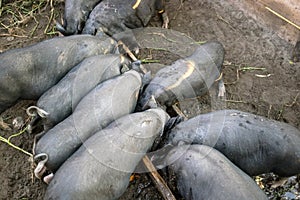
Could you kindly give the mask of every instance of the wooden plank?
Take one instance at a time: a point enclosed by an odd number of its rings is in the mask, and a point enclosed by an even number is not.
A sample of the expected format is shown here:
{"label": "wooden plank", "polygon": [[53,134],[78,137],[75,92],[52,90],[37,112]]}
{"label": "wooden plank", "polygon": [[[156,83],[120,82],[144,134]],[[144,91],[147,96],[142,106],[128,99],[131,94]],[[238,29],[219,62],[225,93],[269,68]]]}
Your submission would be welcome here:
{"label": "wooden plank", "polygon": [[176,200],[175,196],[174,196],[164,180],[157,171],[155,167],[150,160],[147,155],[143,157],[143,162],[145,166],[149,171],[150,172],[150,176],[158,190],[161,194],[165,200]]}

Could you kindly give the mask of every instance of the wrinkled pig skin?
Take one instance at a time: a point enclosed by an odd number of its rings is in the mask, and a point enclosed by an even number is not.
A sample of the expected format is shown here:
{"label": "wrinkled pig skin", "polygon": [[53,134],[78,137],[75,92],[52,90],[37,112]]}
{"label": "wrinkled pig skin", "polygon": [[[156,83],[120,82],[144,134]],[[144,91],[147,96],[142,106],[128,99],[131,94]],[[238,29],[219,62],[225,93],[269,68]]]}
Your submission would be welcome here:
{"label": "wrinkled pig skin", "polygon": [[147,104],[152,95],[160,105],[165,105],[170,106],[177,100],[181,100],[186,98],[190,98],[202,95],[206,92],[220,75],[220,72],[224,57],[224,47],[218,42],[211,42],[199,46],[191,56],[186,58],[177,60],[174,64],[165,67],[158,71],[155,76],[146,88],[141,97],[138,104],[138,108],[144,108]]}
{"label": "wrinkled pig skin", "polygon": [[281,176],[291,176],[300,173],[300,131],[289,124],[269,119],[249,113],[236,110],[222,110],[200,115],[179,124],[169,133],[169,142],[175,145],[182,143],[202,144],[213,147],[228,157],[231,161],[245,172],[252,176],[264,173],[273,172]]}
{"label": "wrinkled pig skin", "polygon": [[64,78],[59,81],[56,85],[51,88],[40,97],[37,103],[38,107],[44,110],[48,113],[45,124],[50,128],[52,127],[70,115],[72,111],[83,97],[98,84],[104,81],[114,77],[121,74],[122,67],[125,65],[128,66],[130,65],[130,61],[121,55],[115,54],[108,54],[104,55],[100,55],[94,56],[87,58],[80,63],[69,71]]}
{"label": "wrinkled pig skin", "polygon": [[138,7],[135,10],[133,7],[137,1],[135,0],[103,0],[97,5],[91,13],[87,21],[83,30],[83,33],[88,34],[101,34],[105,33],[111,36],[116,33],[118,33],[130,29],[146,26],[150,20],[153,15],[158,11],[164,10],[164,0],[153,0],[141,1]]}
{"label": "wrinkled pig skin", "polygon": [[96,133],[86,141],[83,144],[59,169],[50,183],[45,194],[45,199],[79,200],[90,200],[97,199],[105,200],[118,199],[125,191],[128,185],[131,173],[133,172],[141,159],[152,145],[155,139],[163,130],[164,125],[169,117],[161,108],[155,108],[143,112],[131,114],[118,119],[106,128]]}
{"label": "wrinkled pig skin", "polygon": [[36,154],[45,153],[47,154],[49,158],[46,164],[47,168],[53,171],[57,170],[58,168],[83,142],[97,131],[104,128],[113,121],[118,118],[134,111],[139,92],[141,85],[141,77],[139,73],[135,71],[129,71],[120,76],[106,81],[98,85],[81,100],[71,115],[48,131],[37,143],[35,150]]}
{"label": "wrinkled pig skin", "polygon": [[239,199],[248,200],[266,200],[267,198],[264,193],[250,177],[237,167],[221,153],[210,147],[202,145],[195,145],[187,146],[183,145],[175,148],[168,154],[167,160],[170,164],[168,167],[171,172],[176,174],[177,180],[177,187],[182,196],[186,199],[197,200],[203,199],[204,200],[213,200],[217,199],[228,200]]}
{"label": "wrinkled pig skin", "polygon": [[90,13],[94,8],[101,0],[66,0],[65,2],[64,17],[64,22],[63,27],[61,30],[58,26],[58,29],[62,34],[67,35],[77,34],[81,32],[88,17]]}
{"label": "wrinkled pig skin", "polygon": [[76,36],[63,37],[50,39],[25,48],[10,50],[1,54],[0,55],[0,67],[1,71],[0,76],[0,113],[15,103],[19,98],[26,99],[37,99],[47,90],[54,85],[73,67],[86,58],[91,56],[113,52],[115,51],[115,41],[107,37],[103,37],[101,38],[88,35],[78,35]]}

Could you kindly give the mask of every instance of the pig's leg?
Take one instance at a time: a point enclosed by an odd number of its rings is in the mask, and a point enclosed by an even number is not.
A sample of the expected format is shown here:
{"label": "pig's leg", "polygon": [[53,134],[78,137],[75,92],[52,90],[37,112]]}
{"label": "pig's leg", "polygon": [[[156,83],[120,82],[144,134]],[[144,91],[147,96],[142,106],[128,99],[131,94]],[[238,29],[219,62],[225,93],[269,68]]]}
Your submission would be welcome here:
{"label": "pig's leg", "polygon": [[169,18],[165,10],[162,14],[162,19],[163,23],[162,28],[164,28],[168,29],[169,25]]}
{"label": "pig's leg", "polygon": [[43,181],[48,184],[49,184],[52,179],[53,179],[54,175],[53,173],[47,174],[49,175],[44,176],[47,169],[45,165],[48,160],[48,155],[44,153],[42,153],[37,155],[34,157],[34,161],[35,160],[41,157],[45,157],[44,159],[40,161],[34,171],[35,176],[40,179],[42,179],[43,176]]}
{"label": "pig's leg", "polygon": [[34,160],[38,159],[39,158],[44,157],[44,159],[40,161],[34,171],[35,176],[40,179],[41,179],[41,178],[46,171],[46,167],[45,164],[48,160],[48,155],[44,153],[40,153],[42,154],[39,154],[35,156],[34,155]]}

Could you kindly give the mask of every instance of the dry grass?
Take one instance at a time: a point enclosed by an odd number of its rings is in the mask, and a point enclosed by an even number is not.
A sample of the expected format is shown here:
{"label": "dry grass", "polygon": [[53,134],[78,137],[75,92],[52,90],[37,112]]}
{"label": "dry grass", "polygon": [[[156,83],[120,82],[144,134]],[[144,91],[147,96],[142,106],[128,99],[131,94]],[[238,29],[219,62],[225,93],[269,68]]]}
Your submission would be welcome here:
{"label": "dry grass", "polygon": [[37,30],[39,26],[43,27],[43,34],[49,35],[56,34],[55,27],[55,23],[54,19],[58,19],[61,15],[59,10],[57,8],[62,7],[57,4],[62,4],[62,1],[54,0],[18,0],[14,1],[8,0],[0,0],[0,36],[8,36],[26,38],[31,37],[36,37],[40,34]]}

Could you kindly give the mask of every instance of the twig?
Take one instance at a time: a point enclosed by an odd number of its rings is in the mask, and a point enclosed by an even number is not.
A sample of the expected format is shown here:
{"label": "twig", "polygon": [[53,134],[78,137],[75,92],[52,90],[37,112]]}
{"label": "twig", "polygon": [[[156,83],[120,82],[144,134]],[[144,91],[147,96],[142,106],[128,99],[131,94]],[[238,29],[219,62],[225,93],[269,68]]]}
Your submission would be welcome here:
{"label": "twig", "polygon": [[2,117],[0,117],[0,129],[7,130],[11,130],[11,126],[10,128],[9,124],[5,123]]}
{"label": "twig", "polygon": [[219,76],[215,81],[215,82],[220,81],[223,77],[223,72],[221,72]]}
{"label": "twig", "polygon": [[[239,72],[243,71],[242,72],[253,70],[259,70],[266,71],[266,68],[262,67],[250,67],[246,66],[244,67],[240,67],[240,66],[239,64],[238,69],[236,69],[236,80],[232,82],[226,83],[223,84],[226,85],[232,85],[238,82],[238,81],[240,77],[238,76],[240,76],[239,73]],[[255,76],[263,78],[261,77],[268,77],[272,75],[255,75]],[[230,62],[229,64],[226,65],[232,65]],[[233,65],[235,66],[237,67],[237,65]]]}
{"label": "twig", "polygon": [[267,78],[273,75],[271,74],[264,75],[260,74],[255,74],[256,77],[263,78]]}
{"label": "twig", "polygon": [[282,105],[281,109],[279,111],[277,118],[277,120],[280,120],[284,111],[284,105]]}
{"label": "twig", "polygon": [[161,61],[159,60],[146,59],[142,59],[141,62],[144,63],[158,63]]}
{"label": "twig", "polygon": [[51,9],[50,13],[50,17],[48,21],[47,25],[44,31],[44,35],[45,33],[46,35],[49,28],[53,18],[54,14],[53,0],[50,0],[50,5]]}
{"label": "twig", "polygon": [[231,29],[235,31],[237,30],[226,20],[221,16],[218,14],[217,13],[217,18],[224,22],[224,23],[228,24]]}
{"label": "twig", "polygon": [[[164,198],[164,199],[169,200],[176,200],[174,196],[163,179],[159,174],[155,168],[153,164],[146,154],[142,159],[146,168],[149,170],[151,177],[157,188]],[[125,51],[133,61],[137,61],[137,59],[134,55],[129,49],[122,41],[118,41],[118,45],[122,45],[122,46]],[[141,69],[142,70],[144,74],[148,72],[147,71],[142,65],[140,65]]]}
{"label": "twig", "polygon": [[134,9],[136,9],[139,5],[141,2],[141,0],[137,0],[136,3],[131,7]]}
{"label": "twig", "polygon": [[270,104],[269,107],[267,117],[270,118],[270,114],[273,106]]}
{"label": "twig", "polygon": [[295,97],[292,103],[290,104],[285,104],[286,107],[292,107],[297,101],[297,99],[300,93],[298,93]]}
{"label": "twig", "polygon": [[33,29],[32,29],[30,33],[30,37],[33,37],[35,31],[37,30],[39,23],[34,16],[33,18],[36,24]]}
{"label": "twig", "polygon": [[237,100],[225,100],[225,102],[236,103],[246,103],[248,102]]}
{"label": "twig", "polygon": [[[122,41],[118,41],[118,45],[122,45],[122,46],[125,51],[133,61],[137,61],[138,60],[135,56],[130,50]],[[140,65],[140,68],[145,75],[147,73],[147,69],[142,65]]]}
{"label": "twig", "polygon": [[165,200],[176,200],[175,196],[174,196],[169,188],[166,183],[157,171],[156,169],[147,155],[143,157],[143,162],[145,166],[150,172],[150,176],[153,181],[155,184],[157,188]]}
{"label": "twig", "polygon": [[266,6],[265,8],[272,13],[281,19],[285,21],[291,25],[295,27],[300,30],[300,26],[299,26],[286,18],[281,15],[275,11],[270,8]]}
{"label": "twig", "polygon": [[199,44],[199,45],[207,43],[207,41],[198,41],[190,43],[191,44]]}
{"label": "twig", "polygon": [[22,134],[26,131],[27,128],[25,128],[18,133],[11,135],[7,140],[9,143],[11,139],[18,136]]}
{"label": "twig", "polygon": [[20,151],[31,157],[33,157],[33,154],[32,154],[17,146],[10,142],[10,138],[11,140],[12,138],[17,136],[20,135],[26,131],[27,127],[18,133],[12,135],[7,139],[3,138],[5,137],[0,136],[0,141],[1,141]]}
{"label": "twig", "polygon": [[183,6],[183,1],[185,0],[180,0],[180,5],[177,9],[178,12]]}
{"label": "twig", "polygon": [[28,36],[22,35],[8,34],[0,34],[0,37],[7,37],[7,36],[11,37],[24,38],[28,38]]}
{"label": "twig", "polygon": [[175,112],[181,117],[183,117],[184,120],[187,120],[188,118],[179,108],[177,105],[177,103],[175,104],[173,104],[172,107]]}
{"label": "twig", "polygon": [[266,69],[267,68],[259,67],[243,67],[239,69],[239,71],[243,71],[252,70],[261,70],[265,71]]}

